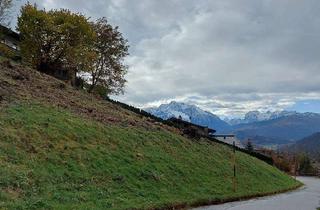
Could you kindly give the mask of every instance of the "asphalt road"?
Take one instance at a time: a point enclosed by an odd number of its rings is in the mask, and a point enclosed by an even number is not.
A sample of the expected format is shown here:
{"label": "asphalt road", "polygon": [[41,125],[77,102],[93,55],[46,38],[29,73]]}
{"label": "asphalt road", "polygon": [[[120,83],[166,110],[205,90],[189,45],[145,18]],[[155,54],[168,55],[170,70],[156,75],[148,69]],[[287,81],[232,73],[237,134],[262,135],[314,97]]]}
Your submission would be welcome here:
{"label": "asphalt road", "polygon": [[216,205],[203,207],[192,209],[195,210],[316,210],[320,205],[320,179],[316,178],[308,177],[298,177],[297,179],[304,183],[306,185],[301,188],[295,191],[281,194],[273,196],[269,196],[256,199],[249,200],[247,201],[233,202],[220,205]]}

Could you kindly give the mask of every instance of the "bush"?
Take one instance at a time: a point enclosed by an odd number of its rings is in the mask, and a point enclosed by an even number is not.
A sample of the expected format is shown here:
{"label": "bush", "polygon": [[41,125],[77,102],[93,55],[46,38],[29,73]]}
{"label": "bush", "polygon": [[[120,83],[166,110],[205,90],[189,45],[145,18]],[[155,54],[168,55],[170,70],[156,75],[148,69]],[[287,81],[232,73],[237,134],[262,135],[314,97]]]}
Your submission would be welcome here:
{"label": "bush", "polygon": [[300,154],[298,158],[299,164],[299,170],[298,168],[299,174],[304,175],[316,175],[317,172],[312,163],[310,157],[306,154]]}
{"label": "bush", "polygon": [[94,87],[92,91],[93,93],[102,97],[102,98],[106,98],[109,92],[107,88],[103,86],[99,85],[98,85]]}

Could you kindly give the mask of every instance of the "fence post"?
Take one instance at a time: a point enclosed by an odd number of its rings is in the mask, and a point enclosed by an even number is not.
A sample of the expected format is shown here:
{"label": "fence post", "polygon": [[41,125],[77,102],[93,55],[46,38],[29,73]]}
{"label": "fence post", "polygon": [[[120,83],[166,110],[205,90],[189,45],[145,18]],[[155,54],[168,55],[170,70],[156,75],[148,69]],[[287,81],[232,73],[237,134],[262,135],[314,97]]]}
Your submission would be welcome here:
{"label": "fence post", "polygon": [[236,154],[235,141],[233,141],[233,191],[236,192]]}
{"label": "fence post", "polygon": [[297,172],[296,174],[297,168],[297,162],[295,154],[294,155],[294,177],[296,181],[297,177]]}

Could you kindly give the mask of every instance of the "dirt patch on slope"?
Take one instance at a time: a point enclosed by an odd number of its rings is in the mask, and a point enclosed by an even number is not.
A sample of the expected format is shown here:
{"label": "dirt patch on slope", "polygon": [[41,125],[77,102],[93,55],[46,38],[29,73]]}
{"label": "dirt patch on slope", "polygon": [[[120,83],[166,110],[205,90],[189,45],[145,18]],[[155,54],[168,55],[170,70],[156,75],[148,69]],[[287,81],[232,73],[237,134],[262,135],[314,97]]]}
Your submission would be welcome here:
{"label": "dirt patch on slope", "polygon": [[146,129],[164,129],[174,131],[175,129],[158,123],[154,123],[152,119],[136,114],[117,105],[100,98],[83,90],[78,90],[66,83],[48,75],[41,73],[30,68],[15,64],[13,64],[7,61],[0,63],[0,104],[5,104],[13,102],[17,100],[22,100],[29,103],[39,102],[70,110],[74,113],[77,114],[94,119],[105,124],[115,124],[127,127],[143,127]]}

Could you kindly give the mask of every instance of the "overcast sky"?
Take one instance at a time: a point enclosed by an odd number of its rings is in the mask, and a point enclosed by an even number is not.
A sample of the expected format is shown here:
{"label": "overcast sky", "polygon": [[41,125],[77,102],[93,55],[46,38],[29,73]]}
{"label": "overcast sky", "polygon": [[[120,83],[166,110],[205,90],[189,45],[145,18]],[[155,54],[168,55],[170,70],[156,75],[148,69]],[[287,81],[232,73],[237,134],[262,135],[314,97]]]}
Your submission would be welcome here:
{"label": "overcast sky", "polygon": [[303,106],[304,102],[319,104],[320,94],[320,0],[314,0],[203,0],[93,0],[34,0],[38,5],[47,9],[64,7],[87,15],[93,18],[106,16],[113,25],[118,25],[131,46],[130,50],[131,54],[126,61],[130,68],[127,77],[128,82],[125,95],[115,98],[124,102],[143,107],[156,105],[174,100],[192,103],[221,116],[238,116],[250,110],[273,110],[297,108]]}

